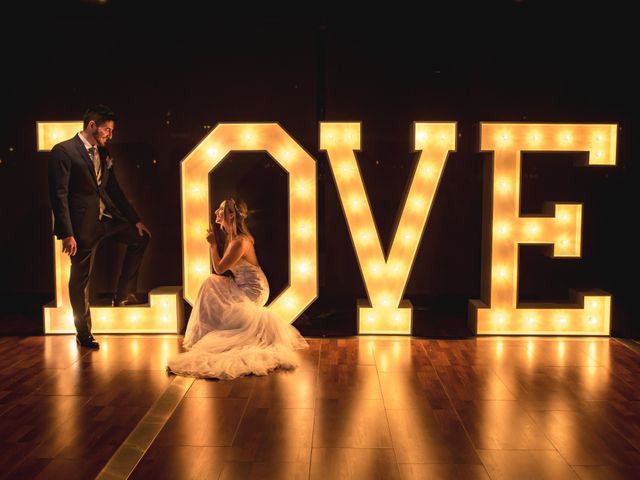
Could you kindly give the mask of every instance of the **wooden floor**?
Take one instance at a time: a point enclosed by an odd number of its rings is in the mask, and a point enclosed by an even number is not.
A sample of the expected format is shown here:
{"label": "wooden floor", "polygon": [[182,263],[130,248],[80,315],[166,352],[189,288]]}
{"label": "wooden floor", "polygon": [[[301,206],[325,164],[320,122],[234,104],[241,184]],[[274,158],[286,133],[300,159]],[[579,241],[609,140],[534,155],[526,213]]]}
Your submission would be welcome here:
{"label": "wooden floor", "polygon": [[[640,354],[612,338],[512,338],[490,337],[466,340],[434,340],[400,337],[355,337],[344,339],[309,339],[312,348],[301,354],[302,366],[294,372],[275,372],[265,377],[248,377],[232,381],[195,381],[132,474],[132,478],[308,479],[356,478],[361,479],[621,479],[640,478]],[[102,336],[100,351],[78,350],[72,336],[0,337],[0,478],[85,479],[95,477],[174,378],[163,369],[168,358],[179,351],[180,336]]]}

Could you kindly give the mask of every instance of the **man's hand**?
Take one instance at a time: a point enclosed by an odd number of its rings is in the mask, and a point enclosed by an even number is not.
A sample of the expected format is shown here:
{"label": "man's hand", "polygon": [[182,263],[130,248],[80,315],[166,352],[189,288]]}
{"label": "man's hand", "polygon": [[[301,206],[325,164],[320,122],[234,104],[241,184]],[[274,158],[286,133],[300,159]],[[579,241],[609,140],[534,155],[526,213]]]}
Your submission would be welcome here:
{"label": "man's hand", "polygon": [[151,234],[144,224],[142,222],[138,222],[134,225],[137,229],[140,236],[144,236],[145,232],[151,239]]}
{"label": "man's hand", "polygon": [[77,252],[77,244],[75,239],[73,235],[69,237],[65,238],[62,240],[62,244],[63,248],[62,249],[63,253],[67,253],[71,256],[74,256]]}

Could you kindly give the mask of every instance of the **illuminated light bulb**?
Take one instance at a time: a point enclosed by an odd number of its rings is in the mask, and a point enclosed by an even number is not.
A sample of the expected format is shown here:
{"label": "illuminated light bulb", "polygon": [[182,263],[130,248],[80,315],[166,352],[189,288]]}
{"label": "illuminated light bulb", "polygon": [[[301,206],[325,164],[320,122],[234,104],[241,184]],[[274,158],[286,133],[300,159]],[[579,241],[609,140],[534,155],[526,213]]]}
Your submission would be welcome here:
{"label": "illuminated light bulb", "polygon": [[596,307],[597,309],[599,305],[597,301],[592,301],[591,303],[591,307],[595,309]]}
{"label": "illuminated light bulb", "polygon": [[425,199],[422,197],[415,197],[414,199],[413,197],[411,204],[414,210],[419,211],[423,209],[425,204]]}
{"label": "illuminated light bulb", "polygon": [[299,262],[297,267],[300,274],[305,275],[305,276],[310,273],[311,269],[310,263],[307,261],[303,261]]}
{"label": "illuminated light bulb", "polygon": [[369,269],[374,276],[379,276],[382,272],[382,267],[379,262],[371,262]]}
{"label": "illuminated light bulb", "polygon": [[402,320],[402,316],[398,313],[395,313],[393,317],[394,321],[397,323],[398,323]]}
{"label": "illuminated light bulb", "polygon": [[540,139],[540,135],[536,133],[535,133],[531,135],[531,141],[534,143],[539,143]]}
{"label": "illuminated light bulb", "polygon": [[348,162],[342,162],[338,169],[338,170],[340,174],[341,175],[346,178],[350,177],[352,173],[352,168],[350,163]]}
{"label": "illuminated light bulb", "polygon": [[306,238],[310,236],[312,232],[312,230],[311,225],[307,222],[300,222],[297,227],[296,230],[297,234],[301,237]]}
{"label": "illuminated light bulb", "polygon": [[432,164],[428,163],[424,163],[424,164],[420,166],[420,170],[419,171],[421,176],[426,178],[430,178],[434,176],[435,170]]}
{"label": "illuminated light bulb", "polygon": [[54,140],[57,140],[59,138],[59,134],[57,132],[53,132],[52,135],[51,135]]}
{"label": "illuminated light bulb", "polygon": [[169,317],[167,315],[163,315],[161,316],[161,320],[163,323],[167,323],[169,321]]}
{"label": "illuminated light bulb", "polygon": [[439,137],[441,143],[445,143],[447,141],[448,137],[449,136],[445,133],[441,133]]}
{"label": "illuminated light bulb", "polygon": [[375,314],[372,313],[367,316],[367,321],[370,323],[375,323],[376,319],[376,318]]}
{"label": "illuminated light bulb", "polygon": [[561,218],[562,221],[566,222],[568,221],[570,217],[568,213],[563,213],[560,218]]}
{"label": "illuminated light bulb", "polygon": [[411,242],[414,238],[414,232],[409,230],[406,230],[402,236],[403,240],[407,243]]}
{"label": "illuminated light bulb", "polygon": [[603,154],[603,152],[601,151],[597,151],[596,153],[596,157],[601,158],[602,158]]}
{"label": "illuminated light bulb", "polygon": [[296,186],[295,190],[298,196],[302,198],[308,198],[310,193],[310,190],[308,185],[307,182],[303,181],[299,181]]}
{"label": "illuminated light bulb", "polygon": [[497,323],[498,323],[502,325],[504,324],[506,320],[504,316],[503,315],[499,315],[496,317]]}
{"label": "illuminated light bulb", "polygon": [[350,129],[345,131],[344,137],[346,140],[349,143],[356,138],[356,133],[352,130]]}
{"label": "illuminated light bulb", "polygon": [[529,230],[532,235],[539,233],[540,228],[536,225],[532,225]]}
{"label": "illuminated light bulb", "polygon": [[531,325],[535,323],[535,317],[531,315],[531,316],[528,317],[527,322]]}
{"label": "illuminated light bulb", "polygon": [[497,270],[497,274],[498,278],[505,280],[508,276],[508,271],[506,267],[499,267]]}
{"label": "illuminated light bulb", "polygon": [[334,144],[336,139],[335,131],[331,130],[327,130],[329,131],[323,131],[322,135],[322,139],[328,143],[330,144]]}
{"label": "illuminated light bulb", "polygon": [[424,142],[427,140],[428,136],[427,132],[423,131],[419,131],[416,135],[416,140],[420,142]]}
{"label": "illuminated light bulb", "polygon": [[67,317],[69,321],[73,323],[74,321],[73,313],[69,313]]}
{"label": "illuminated light bulb", "polygon": [[566,239],[562,239],[561,241],[561,245],[564,247],[567,247],[569,243],[570,242]]}
{"label": "illuminated light bulb", "polygon": [[395,262],[390,266],[391,272],[395,275],[399,275],[401,272],[401,266],[399,263]]}
{"label": "illuminated light bulb", "polygon": [[244,133],[243,138],[245,142],[245,143],[249,143],[253,141],[255,137],[253,132],[252,131],[248,131]]}
{"label": "illuminated light bulb", "polygon": [[595,325],[597,323],[597,319],[595,317],[591,317],[589,320],[589,323],[593,325]]}
{"label": "illuminated light bulb", "polygon": [[193,266],[193,270],[198,274],[201,274],[205,272],[205,268],[203,264],[202,263],[198,263]]}
{"label": "illuminated light bulb", "polygon": [[203,196],[205,189],[200,185],[193,185],[190,190],[191,193],[193,197],[199,198],[199,197]]}
{"label": "illuminated light bulb", "polygon": [[501,143],[507,143],[509,140],[509,135],[505,133],[504,133],[500,135],[500,136]]}
{"label": "illuminated light bulb", "polygon": [[290,297],[286,299],[285,298],[284,304],[287,309],[292,309],[295,307],[296,303],[295,299],[294,299]]}
{"label": "illuminated light bulb", "polygon": [[563,142],[568,143],[570,143],[571,142],[573,138],[571,134],[567,133],[566,133],[564,134],[563,134],[561,138],[562,138]]}
{"label": "illuminated light bulb", "polygon": [[500,236],[506,236],[509,232],[509,225],[507,224],[502,224],[498,226],[497,231],[498,232]]}
{"label": "illuminated light bulb", "polygon": [[603,136],[599,134],[598,133],[595,138],[597,142],[599,142],[603,141]]}
{"label": "illuminated light bulb", "polygon": [[355,211],[359,211],[363,206],[363,202],[359,195],[355,194],[353,195],[352,195],[349,201],[349,204],[351,208]]}
{"label": "illuminated light bulb", "polygon": [[135,322],[137,322],[139,317],[137,317],[139,316],[135,314],[131,316],[131,320]]}
{"label": "illuminated light bulb", "polygon": [[290,160],[293,155],[293,153],[291,149],[286,149],[282,151],[280,155],[282,158],[286,160]]}
{"label": "illuminated light bulb", "polygon": [[565,325],[567,322],[567,318],[565,317],[560,317],[559,319],[559,323],[563,325]]}
{"label": "illuminated light bulb", "polygon": [[380,296],[380,302],[384,307],[388,307],[391,306],[391,300],[390,296],[385,294]]}
{"label": "illuminated light bulb", "polygon": [[372,236],[369,231],[365,230],[364,230],[359,233],[358,238],[361,243],[366,245],[370,243],[372,239]]}
{"label": "illuminated light bulb", "polygon": [[104,322],[105,321],[107,320],[107,316],[104,314],[103,313],[100,317],[100,320]]}
{"label": "illuminated light bulb", "polygon": [[500,179],[498,182],[498,188],[501,193],[508,193],[510,190],[510,183],[505,179]]}
{"label": "illuminated light bulb", "polygon": [[212,147],[207,149],[207,155],[208,153],[209,157],[213,157],[217,156],[218,152],[219,151],[215,148]]}

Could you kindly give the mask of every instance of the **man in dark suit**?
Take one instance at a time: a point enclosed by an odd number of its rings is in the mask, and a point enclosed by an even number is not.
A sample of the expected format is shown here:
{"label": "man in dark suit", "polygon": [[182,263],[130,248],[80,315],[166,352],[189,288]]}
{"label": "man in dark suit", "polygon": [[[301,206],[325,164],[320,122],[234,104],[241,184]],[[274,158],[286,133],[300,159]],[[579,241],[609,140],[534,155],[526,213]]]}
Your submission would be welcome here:
{"label": "man in dark suit", "polygon": [[78,344],[85,347],[94,348],[100,347],[91,333],[91,319],[89,305],[89,284],[96,247],[103,238],[110,237],[128,246],[118,284],[116,301],[119,307],[141,303],[135,296],[140,265],[149,240],[150,234],[120,188],[106,144],[112,137],[116,118],[114,113],[103,104],[88,108],[83,119],[83,130],[73,137],[54,146],[49,160],[49,194],[54,217],[54,234],[63,242],[63,251],[71,256],[71,266],[69,290]]}

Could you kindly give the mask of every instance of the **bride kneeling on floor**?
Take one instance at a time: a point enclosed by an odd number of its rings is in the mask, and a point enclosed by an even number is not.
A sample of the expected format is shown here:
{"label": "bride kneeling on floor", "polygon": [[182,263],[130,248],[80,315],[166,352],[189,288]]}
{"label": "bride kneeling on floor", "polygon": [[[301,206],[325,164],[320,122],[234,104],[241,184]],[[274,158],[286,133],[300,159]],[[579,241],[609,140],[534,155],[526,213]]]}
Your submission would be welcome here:
{"label": "bride kneeling on floor", "polygon": [[[295,349],[307,348],[308,344],[295,327],[285,322],[264,307],[269,295],[269,287],[267,279],[259,265],[254,246],[254,240],[246,225],[247,205],[230,198],[223,201],[215,212],[215,221],[226,235],[224,252],[221,258],[218,249],[219,240],[214,229],[208,230],[207,240],[210,244],[211,258],[215,272],[204,281],[197,296],[188,324],[183,344],[189,351],[169,360],[168,369],[178,375],[207,378],[231,379],[248,374],[263,375],[276,368],[293,369],[298,365]],[[229,270],[233,273],[233,278],[221,275]]]}

